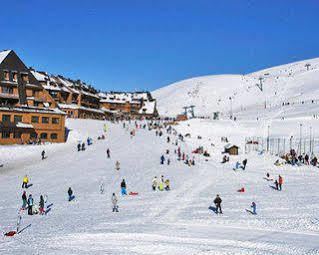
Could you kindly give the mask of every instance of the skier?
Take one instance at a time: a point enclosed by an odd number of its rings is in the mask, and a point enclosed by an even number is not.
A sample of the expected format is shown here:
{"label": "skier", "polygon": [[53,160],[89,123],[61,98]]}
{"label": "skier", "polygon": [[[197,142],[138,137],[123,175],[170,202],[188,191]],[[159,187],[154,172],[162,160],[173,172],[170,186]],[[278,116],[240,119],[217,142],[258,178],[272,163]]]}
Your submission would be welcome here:
{"label": "skier", "polygon": [[44,206],[44,199],[42,195],[40,195],[39,210],[40,214],[44,214],[45,213]]}
{"label": "skier", "polygon": [[165,159],[164,155],[162,155],[160,159],[161,161],[160,165],[161,163],[163,166]]}
{"label": "skier", "polygon": [[41,154],[42,158],[43,161],[45,158],[45,150],[43,150]]}
{"label": "skier", "polygon": [[80,142],[77,146],[78,151],[81,151],[81,145]]}
{"label": "skier", "polygon": [[25,210],[24,209],[26,208],[27,204],[27,198],[26,191],[23,191],[22,200],[22,205],[21,209]]}
{"label": "skier", "polygon": [[126,189],[126,185],[125,180],[124,178],[121,183],[121,194],[123,195],[127,195]]}
{"label": "skier", "polygon": [[116,161],[115,165],[115,169],[119,171],[120,169],[120,162],[118,161]]}
{"label": "skier", "polygon": [[164,181],[164,177],[165,176],[161,175],[161,183],[162,181],[164,184],[165,179]]}
{"label": "skier", "polygon": [[117,206],[118,200],[114,192],[112,195],[112,198],[111,199],[113,207],[112,212],[119,212],[118,209],[118,204]]}
{"label": "skier", "polygon": [[70,201],[74,199],[73,192],[71,188],[72,187],[69,187],[68,192],[68,196],[69,196],[68,200]]}
{"label": "skier", "polygon": [[167,143],[170,143],[170,137],[168,135],[167,139]]}
{"label": "skier", "polygon": [[215,199],[214,198],[214,203],[216,207],[216,213],[218,213],[218,209],[219,209],[219,213],[223,214],[222,213],[221,205],[222,201],[222,200],[218,194],[217,195]]}
{"label": "skier", "polygon": [[250,207],[252,208],[252,214],[257,214],[256,211],[256,203],[254,202],[253,201]]}
{"label": "skier", "polygon": [[170,165],[170,159],[168,157],[167,161],[167,165]]}
{"label": "skier", "polygon": [[107,158],[110,158],[110,152],[109,147],[106,152],[107,152]]}
{"label": "skier", "polygon": [[27,190],[28,186],[29,179],[27,175],[26,174],[23,178],[23,181],[22,188],[26,188]]}
{"label": "skier", "polygon": [[155,176],[152,181],[152,187],[153,191],[156,191],[157,183],[157,177]]}
{"label": "skier", "polygon": [[279,174],[279,183],[278,181],[279,185],[279,189],[281,192],[282,189],[283,179]]}
{"label": "skier", "polygon": [[85,149],[85,143],[82,143],[82,145],[81,150],[84,151]]}
{"label": "skier", "polygon": [[242,169],[245,170],[247,163],[247,159],[244,159],[242,163],[243,164]]}
{"label": "skier", "polygon": [[170,184],[169,179],[166,179],[165,182],[165,190],[168,191],[170,190]]}
{"label": "skier", "polygon": [[276,179],[274,183],[276,187],[276,190],[278,190],[278,181]]}
{"label": "skier", "polygon": [[31,194],[30,194],[27,202],[28,204],[28,215],[32,215],[33,213],[33,202],[34,202]]}

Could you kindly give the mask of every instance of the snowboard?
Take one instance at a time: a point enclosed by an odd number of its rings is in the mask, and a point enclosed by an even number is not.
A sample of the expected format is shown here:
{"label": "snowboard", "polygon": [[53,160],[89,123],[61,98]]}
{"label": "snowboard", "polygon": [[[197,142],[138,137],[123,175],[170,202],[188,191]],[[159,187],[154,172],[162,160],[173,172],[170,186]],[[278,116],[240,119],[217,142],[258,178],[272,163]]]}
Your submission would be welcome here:
{"label": "snowboard", "polygon": [[130,192],[129,195],[134,196],[138,195],[138,192]]}
{"label": "snowboard", "polygon": [[217,212],[217,208],[213,206],[209,206],[208,209],[212,210],[215,214],[219,213]]}
{"label": "snowboard", "polygon": [[27,189],[31,187],[32,186],[34,185],[31,183],[29,184],[27,184],[26,187]]}
{"label": "snowboard", "polygon": [[50,212],[52,208],[48,208],[44,213],[44,215],[46,215]]}
{"label": "snowboard", "polygon": [[257,215],[257,213],[252,213],[254,212],[248,209],[245,209],[246,211],[247,212],[254,215]]}

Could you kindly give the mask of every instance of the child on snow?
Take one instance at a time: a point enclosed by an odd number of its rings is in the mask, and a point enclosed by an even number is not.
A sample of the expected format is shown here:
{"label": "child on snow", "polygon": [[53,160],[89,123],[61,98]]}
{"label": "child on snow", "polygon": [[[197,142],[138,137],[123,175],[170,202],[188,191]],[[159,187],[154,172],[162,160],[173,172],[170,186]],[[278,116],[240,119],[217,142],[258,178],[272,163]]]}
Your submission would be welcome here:
{"label": "child on snow", "polygon": [[165,190],[164,189],[164,184],[161,180],[158,185],[158,189],[161,191]]}
{"label": "child on snow", "polygon": [[33,215],[33,204],[34,202],[31,194],[30,193],[28,200],[27,199],[28,207],[28,215]]}
{"label": "child on snow", "polygon": [[118,209],[118,204],[117,206],[118,200],[114,192],[111,199],[113,207],[112,212],[119,212]]}
{"label": "child on snow", "polygon": [[166,179],[165,182],[165,190],[168,191],[170,190],[170,184],[169,179]]}

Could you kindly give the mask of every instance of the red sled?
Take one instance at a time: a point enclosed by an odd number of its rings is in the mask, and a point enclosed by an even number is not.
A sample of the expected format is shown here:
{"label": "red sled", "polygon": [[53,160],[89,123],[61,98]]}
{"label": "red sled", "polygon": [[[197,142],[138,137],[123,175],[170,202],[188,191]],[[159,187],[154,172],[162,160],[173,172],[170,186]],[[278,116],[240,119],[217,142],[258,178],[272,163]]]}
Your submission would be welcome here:
{"label": "red sled", "polygon": [[237,190],[237,192],[245,192],[245,188],[243,186],[241,189]]}
{"label": "red sled", "polygon": [[134,196],[138,195],[138,192],[131,192],[128,194]]}
{"label": "red sled", "polygon": [[16,233],[16,231],[11,231],[3,234],[6,236],[14,236]]}

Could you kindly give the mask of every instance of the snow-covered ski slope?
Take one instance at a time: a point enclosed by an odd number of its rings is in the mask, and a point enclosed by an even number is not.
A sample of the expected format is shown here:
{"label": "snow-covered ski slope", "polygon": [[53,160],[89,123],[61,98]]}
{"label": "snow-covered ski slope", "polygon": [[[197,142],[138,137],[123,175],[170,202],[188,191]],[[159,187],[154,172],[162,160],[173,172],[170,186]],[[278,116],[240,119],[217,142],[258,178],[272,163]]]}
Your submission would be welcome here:
{"label": "snow-covered ski slope", "polygon": [[[47,194],[50,202],[54,204],[48,216],[22,214],[22,226],[32,223],[31,227],[15,237],[0,237],[0,254],[119,254],[123,255],[168,254],[172,255],[221,254],[319,254],[319,209],[318,168],[304,167],[296,168],[288,167],[274,167],[274,158],[268,156],[248,155],[247,171],[234,172],[231,167],[236,160],[242,160],[244,156],[231,157],[231,163],[219,164],[222,156],[218,148],[223,147],[218,137],[232,133],[235,140],[254,126],[239,127],[220,122],[216,128],[215,136],[210,137],[215,146],[208,161],[201,157],[195,156],[196,166],[189,167],[176,159],[173,153],[175,146],[166,142],[166,134],[162,138],[155,136],[155,131],[137,129],[135,137],[131,139],[129,133],[133,125],[126,131],[122,126],[101,121],[83,120],[68,120],[67,125],[71,129],[69,142],[65,144],[40,146],[0,146],[2,159],[6,165],[0,170],[0,231],[9,231],[15,228],[18,209],[21,205],[21,178],[27,173],[33,186],[27,190],[27,194],[32,194],[38,204],[40,194]],[[172,191],[151,191],[151,184],[153,177],[163,175],[170,179]],[[275,178],[280,173],[284,179],[283,192],[276,191],[269,187],[269,183],[263,179],[267,170]],[[224,215],[216,215],[208,209],[217,193],[222,197]],[[190,132],[193,138],[201,124],[195,121],[185,122],[177,128],[180,133]],[[94,144],[81,153],[76,151],[77,139],[84,139],[88,136],[94,137]],[[126,179],[128,190],[140,192],[138,196],[120,197],[120,180]],[[180,143],[181,150],[187,153],[196,148],[199,142],[197,139],[187,138],[185,143]],[[119,200],[119,213],[111,213],[111,192],[117,193]],[[171,166],[159,165],[160,157],[166,149],[170,149]],[[105,123],[109,126],[107,140],[97,141],[96,137],[101,134]],[[246,211],[253,200],[257,203],[257,216],[250,215]],[[75,201],[68,203],[67,198],[68,187],[72,187],[76,197]],[[40,152],[44,148],[49,156],[43,162],[40,158]],[[105,184],[105,193],[100,195],[99,186],[102,179]],[[117,159],[122,163],[119,173],[114,168]],[[106,158],[106,148],[111,149],[111,159]],[[243,186],[247,189],[245,193],[235,192]],[[201,134],[206,142],[208,133],[201,130]]]}
{"label": "snow-covered ski slope", "polygon": [[[160,114],[164,116],[174,116],[183,112],[183,106],[195,105],[195,114],[198,116],[212,116],[213,112],[221,112],[227,115],[232,111],[237,118],[249,118],[252,116],[263,114],[269,117],[274,113],[280,113],[283,104],[289,103],[290,107],[294,102],[293,108],[302,103],[307,104],[312,103],[313,100],[319,100],[319,58],[315,58],[275,67],[244,75],[215,75],[198,77],[180,81],[154,91],[152,94],[157,100],[157,107]],[[257,86],[261,81],[263,90],[262,92]],[[305,114],[309,114],[307,110],[304,110]],[[316,105],[316,110],[318,110],[318,105]],[[265,104],[267,108],[265,111]],[[318,104],[316,101],[313,103]]]}

